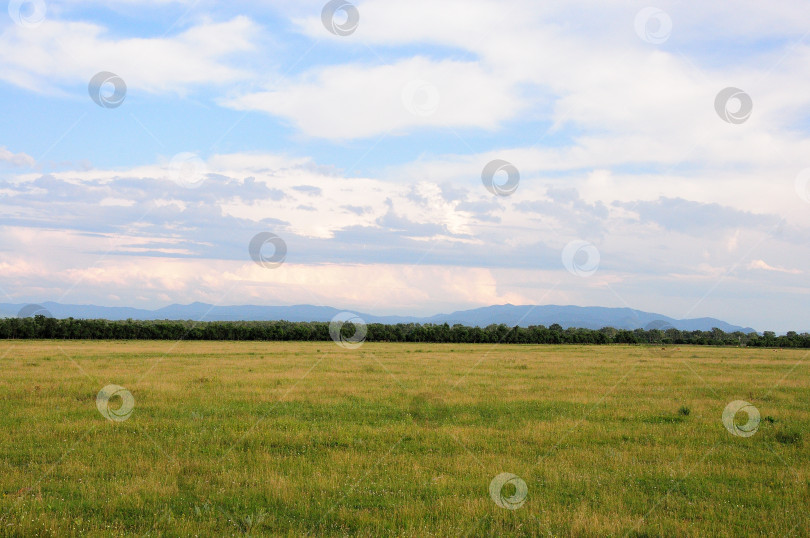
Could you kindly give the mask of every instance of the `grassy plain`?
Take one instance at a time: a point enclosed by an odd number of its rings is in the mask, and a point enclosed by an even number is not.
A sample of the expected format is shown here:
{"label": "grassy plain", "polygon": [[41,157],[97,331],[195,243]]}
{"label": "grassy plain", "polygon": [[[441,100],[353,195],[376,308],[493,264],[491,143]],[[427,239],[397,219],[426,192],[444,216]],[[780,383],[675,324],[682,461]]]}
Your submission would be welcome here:
{"label": "grassy plain", "polygon": [[[0,349],[0,536],[134,535],[163,536],[281,535],[526,536],[810,536],[810,358],[805,351],[686,347],[674,348],[366,343],[358,350],[345,350],[332,343],[92,341],[2,341]],[[732,436],[720,420],[724,407],[733,400],[749,401],[763,417],[752,437]],[[125,387],[134,396],[134,410],[124,422],[108,421],[95,406],[99,389],[112,383]],[[500,508],[489,496],[490,481],[501,472],[515,473],[528,485],[525,504],[514,510]]]}

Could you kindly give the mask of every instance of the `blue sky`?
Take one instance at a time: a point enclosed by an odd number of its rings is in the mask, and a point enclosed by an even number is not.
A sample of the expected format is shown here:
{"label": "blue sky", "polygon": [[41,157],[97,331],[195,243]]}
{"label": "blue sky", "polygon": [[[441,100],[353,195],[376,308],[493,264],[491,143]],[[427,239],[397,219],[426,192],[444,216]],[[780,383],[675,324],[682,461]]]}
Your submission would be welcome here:
{"label": "blue sky", "polygon": [[[629,306],[677,317],[711,316],[762,330],[810,329],[807,280],[809,212],[810,5],[799,0],[769,2],[731,1],[711,4],[575,1],[347,1],[360,23],[337,36],[323,22],[324,1],[216,2],[175,0],[13,2],[0,20],[0,196],[0,302],[58,302],[151,307],[199,301],[221,304],[320,304],[375,313],[425,314],[499,303]],[[272,231],[288,245],[284,263],[271,269],[254,262],[247,249],[252,236]],[[87,85],[98,72],[110,72],[127,85],[124,102],[108,109],[92,100]],[[511,163],[521,176],[516,191],[505,196],[484,186],[481,171],[494,159]],[[738,97],[716,105],[717,95],[726,87],[739,88]]]}

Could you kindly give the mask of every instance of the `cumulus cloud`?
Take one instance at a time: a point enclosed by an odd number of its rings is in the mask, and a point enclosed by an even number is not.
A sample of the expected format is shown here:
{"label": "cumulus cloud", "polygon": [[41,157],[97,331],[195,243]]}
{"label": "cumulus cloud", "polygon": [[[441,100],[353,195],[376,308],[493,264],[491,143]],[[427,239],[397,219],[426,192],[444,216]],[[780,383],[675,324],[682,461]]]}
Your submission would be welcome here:
{"label": "cumulus cloud", "polygon": [[[0,203],[9,224],[29,228],[58,228],[100,233],[118,238],[116,253],[149,252],[239,260],[251,235],[270,227],[298,246],[289,255],[314,264],[339,260],[412,262],[430,251],[430,261],[457,265],[558,267],[558,250],[573,238],[638,240],[645,232],[653,242],[675,233],[706,240],[707,230],[736,229],[735,243],[743,243],[749,233],[771,234],[779,216],[742,211],[720,204],[705,204],[678,198],[606,203],[585,201],[576,188],[557,186],[554,181],[523,186],[511,198],[494,197],[477,182],[436,183],[431,181],[402,182],[375,177],[340,177],[306,160],[284,158],[277,155],[229,154],[212,156],[205,165],[209,173],[198,188],[187,188],[172,179],[171,171],[158,164],[124,171],[98,170],[21,174],[0,183]],[[782,233],[778,241],[795,241],[803,235],[800,227]],[[728,253],[726,234],[715,238]],[[173,251],[179,242],[184,244],[182,253]]]}
{"label": "cumulus cloud", "polygon": [[[678,292],[667,313],[685,312],[720,279],[739,287],[762,286],[765,279],[789,293],[799,293],[802,283],[782,280],[797,273],[781,269],[810,259],[789,242],[807,235],[800,228],[780,236],[769,236],[770,217],[674,199],[619,205],[586,202],[575,188],[556,185],[527,185],[523,195],[495,199],[478,181],[445,183],[392,181],[374,177],[341,177],[307,160],[251,153],[215,155],[205,163],[209,173],[203,184],[190,190],[172,181],[168,170],[161,163],[124,170],[92,170],[18,174],[0,183],[0,208],[6,216],[0,232],[4,253],[0,286],[15,298],[65,300],[73,296],[104,303],[150,306],[195,300],[223,304],[251,303],[280,304],[311,302],[379,312],[426,313],[497,303],[624,304],[656,311],[649,298],[664,285]],[[268,272],[251,261],[246,248],[254,234],[268,230],[284,238],[289,253],[282,268]],[[561,258],[563,247],[575,238],[589,240],[602,255],[598,272],[586,282],[565,270]],[[713,213],[739,224],[733,232],[738,249],[728,250],[729,234],[706,234]],[[679,211],[697,224],[678,227]],[[771,263],[748,265],[747,253]],[[732,272],[740,264],[756,271]],[[703,314],[722,315],[715,309]]]}
{"label": "cumulus cloud", "polygon": [[35,162],[34,158],[24,153],[13,153],[4,146],[0,146],[0,162],[2,162],[17,167],[30,167],[34,166]]}
{"label": "cumulus cloud", "polygon": [[225,105],[241,110],[259,110],[285,119],[307,135],[335,139],[368,137],[390,132],[401,135],[417,127],[453,127],[494,129],[504,120],[512,117],[526,104],[517,91],[499,78],[497,74],[474,62],[434,61],[420,56],[384,65],[365,65],[351,64],[319,68],[303,74],[294,81],[283,83],[280,87],[246,94],[224,101]]}
{"label": "cumulus cloud", "polygon": [[[763,154],[763,139],[752,140],[717,119],[712,106],[716,92],[729,85],[741,85],[756,99],[756,113],[749,121],[766,129],[793,123],[810,98],[797,87],[797,76],[805,80],[810,76],[809,46],[789,41],[791,32],[797,42],[804,32],[798,22],[806,13],[798,1],[782,1],[775,10],[745,2],[730,2],[722,7],[694,6],[686,12],[679,5],[667,6],[676,22],[672,38],[676,46],[655,48],[642,41],[632,29],[637,9],[589,1],[539,4],[527,1],[495,2],[489,0],[434,2],[423,0],[404,3],[370,0],[359,5],[363,23],[345,40],[327,33],[316,13],[297,21],[302,32],[314,39],[328,39],[349,58],[352,45],[362,44],[372,51],[373,62],[346,61],[319,66],[286,78],[283,84],[223,101],[229,107],[263,111],[282,118],[308,135],[336,139],[368,137],[435,127],[495,129],[529,111],[534,119],[552,122],[556,130],[568,125],[611,133],[610,138],[587,132],[575,147],[587,156],[594,151],[610,153],[619,148],[634,153],[634,161],[656,162],[660,153],[676,153],[679,159],[697,144],[698,154],[738,151],[740,155]],[[758,37],[771,37],[778,27],[783,41],[744,62],[711,65],[696,54],[684,55],[681,49],[691,44],[683,35],[714,43],[722,35],[739,46]],[[401,94],[412,82],[426,90],[428,105],[409,115]],[[427,44],[450,48],[445,60],[410,54],[409,47]],[[752,29],[750,20],[764,21],[762,28]],[[379,62],[394,50],[395,61]]]}
{"label": "cumulus cloud", "polygon": [[758,269],[760,270],[777,272],[789,274],[802,274],[803,271],[796,269],[788,269],[781,267],[775,267],[770,265],[763,260],[757,259],[758,260],[753,260],[748,264],[749,269]]}
{"label": "cumulus cloud", "polygon": [[172,37],[124,38],[115,36],[105,27],[99,24],[48,19],[33,31],[15,25],[7,26],[0,36],[0,79],[36,92],[61,92],[66,85],[85,84],[99,71],[112,71],[125,80],[129,88],[155,93],[183,93],[198,85],[218,85],[251,77],[250,71],[233,66],[226,58],[235,54],[248,52],[254,49],[259,27],[247,17],[239,16],[225,22],[203,22]]}

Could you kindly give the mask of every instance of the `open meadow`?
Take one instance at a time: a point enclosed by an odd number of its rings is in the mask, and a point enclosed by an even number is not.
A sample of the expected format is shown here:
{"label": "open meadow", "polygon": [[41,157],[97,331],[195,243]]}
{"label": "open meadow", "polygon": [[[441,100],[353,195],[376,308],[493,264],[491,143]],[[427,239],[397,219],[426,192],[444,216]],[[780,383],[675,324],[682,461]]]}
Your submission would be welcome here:
{"label": "open meadow", "polygon": [[[354,351],[326,342],[9,341],[0,342],[0,536],[132,535],[165,536],[279,535],[440,536],[810,536],[810,373],[808,351],[698,347],[550,346],[367,343]],[[748,402],[731,422],[721,420],[725,408],[734,401]]]}

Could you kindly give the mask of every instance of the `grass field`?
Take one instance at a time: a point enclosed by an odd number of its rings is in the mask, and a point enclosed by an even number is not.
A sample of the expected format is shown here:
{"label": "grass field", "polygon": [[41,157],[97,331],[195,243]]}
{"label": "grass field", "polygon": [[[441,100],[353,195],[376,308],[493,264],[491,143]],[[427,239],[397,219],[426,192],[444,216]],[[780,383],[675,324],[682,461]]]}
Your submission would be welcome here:
{"label": "grass field", "polygon": [[[479,345],[365,344],[357,350],[343,350],[332,343],[47,341],[5,341],[0,344],[0,536],[128,535],[173,536],[270,535],[543,536],[810,536],[810,373],[804,351],[685,347],[675,348]],[[750,402],[762,415],[757,431],[749,437],[731,434],[720,419],[725,406],[736,399]],[[516,474],[526,485],[525,503],[515,509],[500,508],[489,494],[491,480],[503,472]],[[110,421],[97,409],[97,394],[109,383],[125,387],[135,399],[131,413]],[[500,494],[517,501],[522,494],[512,482]],[[125,399],[110,399],[112,417]]]}

